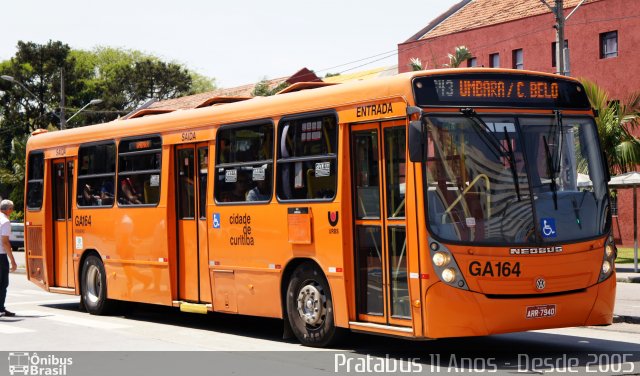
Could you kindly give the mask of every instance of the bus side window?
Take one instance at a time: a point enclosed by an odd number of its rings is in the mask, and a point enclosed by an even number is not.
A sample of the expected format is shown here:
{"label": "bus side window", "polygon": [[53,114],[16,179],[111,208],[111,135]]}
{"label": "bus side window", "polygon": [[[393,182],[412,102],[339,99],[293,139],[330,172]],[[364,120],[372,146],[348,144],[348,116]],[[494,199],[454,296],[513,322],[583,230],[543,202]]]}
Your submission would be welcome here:
{"label": "bus side window", "polygon": [[337,123],[335,115],[316,116],[281,122],[279,127],[277,189],[278,197],[282,200],[298,200],[331,199],[335,197],[337,186]]}
{"label": "bus side window", "polygon": [[121,140],[119,148],[118,182],[117,186],[118,192],[118,204],[122,206],[141,205],[155,205],[159,203],[160,194],[161,158],[161,150],[162,140],[158,135],[153,137],[130,139],[132,140]]}
{"label": "bus side window", "polygon": [[81,145],[79,149],[79,166],[77,180],[77,193],[76,202],[79,207],[104,206],[113,206],[114,200],[114,185],[116,169],[116,151],[115,142],[109,141],[99,144]]}
{"label": "bus side window", "polygon": [[32,210],[41,210],[43,198],[44,156],[43,152],[33,152],[29,154],[29,163],[27,179],[27,209]]}
{"label": "bus side window", "polygon": [[214,194],[216,202],[268,202],[272,197],[273,155],[273,126],[270,122],[266,124],[224,127],[218,131],[217,138]]}

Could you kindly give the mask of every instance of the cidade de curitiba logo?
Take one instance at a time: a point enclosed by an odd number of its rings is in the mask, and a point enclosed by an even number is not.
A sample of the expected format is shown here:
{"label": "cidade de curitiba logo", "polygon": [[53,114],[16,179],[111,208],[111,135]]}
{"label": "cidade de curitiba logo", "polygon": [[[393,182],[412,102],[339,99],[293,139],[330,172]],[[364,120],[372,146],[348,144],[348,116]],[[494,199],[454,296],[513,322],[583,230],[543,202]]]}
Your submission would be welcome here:
{"label": "cidade de curitiba logo", "polygon": [[63,376],[67,375],[68,369],[73,363],[72,357],[60,357],[55,355],[51,355],[40,356],[36,353],[20,352],[10,352],[8,357],[9,369],[9,375],[49,376],[52,375],[59,376]]}

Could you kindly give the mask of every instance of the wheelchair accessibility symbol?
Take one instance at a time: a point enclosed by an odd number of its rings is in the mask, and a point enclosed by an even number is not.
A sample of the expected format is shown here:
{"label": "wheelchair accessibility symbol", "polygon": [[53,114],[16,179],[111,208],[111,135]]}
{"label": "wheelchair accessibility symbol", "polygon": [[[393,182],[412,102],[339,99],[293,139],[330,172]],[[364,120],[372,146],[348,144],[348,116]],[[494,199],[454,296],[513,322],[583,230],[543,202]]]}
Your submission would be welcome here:
{"label": "wheelchair accessibility symbol", "polygon": [[540,226],[543,238],[554,238],[557,236],[555,220],[554,218],[541,218]]}
{"label": "wheelchair accessibility symbol", "polygon": [[213,228],[219,229],[221,227],[220,220],[220,214],[218,213],[214,213],[213,216]]}

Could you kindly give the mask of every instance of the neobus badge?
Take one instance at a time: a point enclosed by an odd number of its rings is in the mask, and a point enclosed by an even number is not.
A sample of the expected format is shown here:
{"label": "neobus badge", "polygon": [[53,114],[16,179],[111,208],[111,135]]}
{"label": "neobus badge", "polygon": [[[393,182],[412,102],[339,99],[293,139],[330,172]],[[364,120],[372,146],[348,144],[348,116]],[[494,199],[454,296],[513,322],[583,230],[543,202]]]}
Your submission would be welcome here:
{"label": "neobus badge", "polygon": [[563,251],[562,246],[557,246],[553,247],[546,247],[524,248],[510,248],[510,255],[522,255],[535,254],[539,254],[558,253]]}

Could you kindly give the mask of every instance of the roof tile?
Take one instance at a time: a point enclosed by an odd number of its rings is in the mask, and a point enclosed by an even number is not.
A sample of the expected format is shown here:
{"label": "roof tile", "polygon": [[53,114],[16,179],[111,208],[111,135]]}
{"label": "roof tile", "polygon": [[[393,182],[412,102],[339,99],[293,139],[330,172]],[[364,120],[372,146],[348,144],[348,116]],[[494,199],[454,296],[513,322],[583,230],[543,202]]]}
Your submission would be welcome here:
{"label": "roof tile", "polygon": [[[519,19],[550,13],[550,9],[539,0],[519,0],[515,1],[505,0],[473,0],[422,35],[419,39],[428,39],[472,29],[484,27],[507,22]],[[574,7],[582,0],[564,0],[564,9]],[[586,0],[585,3],[590,3],[601,0]],[[555,0],[549,0],[550,5],[554,6]]]}

